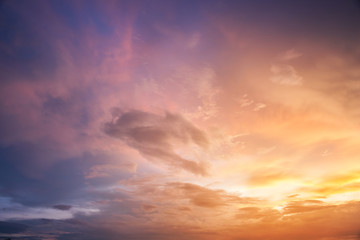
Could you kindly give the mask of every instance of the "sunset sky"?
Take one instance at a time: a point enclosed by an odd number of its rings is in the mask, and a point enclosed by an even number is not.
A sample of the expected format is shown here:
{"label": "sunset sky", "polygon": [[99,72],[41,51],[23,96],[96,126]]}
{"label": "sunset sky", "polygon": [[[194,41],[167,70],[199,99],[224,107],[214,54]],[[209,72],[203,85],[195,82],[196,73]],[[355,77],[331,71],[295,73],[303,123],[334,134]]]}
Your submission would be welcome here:
{"label": "sunset sky", "polygon": [[312,240],[360,240],[360,1],[350,0],[133,0],[124,1],[36,0],[30,1],[0,0],[0,239],[57,240]]}

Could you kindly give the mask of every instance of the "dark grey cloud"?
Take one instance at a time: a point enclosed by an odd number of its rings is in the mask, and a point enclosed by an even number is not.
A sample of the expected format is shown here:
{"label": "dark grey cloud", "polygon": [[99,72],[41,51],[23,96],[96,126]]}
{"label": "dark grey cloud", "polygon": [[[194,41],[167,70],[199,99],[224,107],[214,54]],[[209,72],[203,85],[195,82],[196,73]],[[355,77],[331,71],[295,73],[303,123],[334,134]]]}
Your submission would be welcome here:
{"label": "dark grey cloud", "polygon": [[[27,206],[36,206],[47,207],[56,205],[63,202],[67,203],[77,201],[81,199],[85,200],[92,197],[86,192],[90,183],[93,187],[97,185],[96,179],[86,180],[85,175],[91,168],[99,162],[106,162],[107,158],[103,155],[99,156],[85,153],[80,156],[72,158],[58,159],[50,153],[51,148],[44,147],[41,143],[19,143],[4,147],[0,147],[0,157],[1,161],[0,174],[0,196],[11,198],[12,201]],[[48,164],[44,167],[44,162],[39,160],[39,158],[50,161],[51,157],[56,159]],[[110,182],[114,181],[109,175],[109,179],[101,180]],[[58,153],[55,148],[54,154]]]}
{"label": "dark grey cloud", "polygon": [[71,205],[67,205],[59,204],[60,205],[56,205],[52,206],[52,208],[65,211],[68,210],[69,210],[73,207]]}
{"label": "dark grey cloud", "polygon": [[38,146],[25,144],[18,144],[4,148],[0,148],[0,156],[2,160],[2,166],[0,170],[0,195],[11,197],[14,201],[24,205],[37,206],[42,206],[67,199],[78,194],[80,190],[85,188],[85,182],[82,174],[80,162],[72,159],[66,160],[62,160],[48,167],[41,172],[34,175],[29,175],[24,169],[24,167],[31,168],[31,165],[38,166],[36,157],[44,153],[43,149],[37,149]]}
{"label": "dark grey cloud", "polygon": [[115,109],[113,121],[106,123],[104,130],[108,135],[122,140],[130,146],[136,149],[145,157],[154,161],[160,161],[174,167],[180,168],[198,175],[207,175],[207,170],[204,163],[185,159],[175,152],[174,145],[178,143],[183,144],[195,144],[204,148],[209,144],[205,133],[196,127],[191,123],[179,115],[173,114],[168,112],[163,116],[141,111],[135,110],[124,112],[119,109]]}
{"label": "dark grey cloud", "polygon": [[11,234],[19,233],[23,232],[27,230],[28,226],[24,224],[14,222],[0,221],[0,233]]}

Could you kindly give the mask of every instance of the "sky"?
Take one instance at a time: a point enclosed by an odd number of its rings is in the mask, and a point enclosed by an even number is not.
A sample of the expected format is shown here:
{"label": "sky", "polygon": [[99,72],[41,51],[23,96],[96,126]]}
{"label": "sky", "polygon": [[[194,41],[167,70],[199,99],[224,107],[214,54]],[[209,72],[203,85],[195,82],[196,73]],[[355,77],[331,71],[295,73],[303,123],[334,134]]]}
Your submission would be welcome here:
{"label": "sky", "polygon": [[38,0],[31,1],[4,0],[0,2],[0,239],[57,240],[144,240],[305,240],[360,240],[360,2],[353,0],[155,0],[102,1]]}

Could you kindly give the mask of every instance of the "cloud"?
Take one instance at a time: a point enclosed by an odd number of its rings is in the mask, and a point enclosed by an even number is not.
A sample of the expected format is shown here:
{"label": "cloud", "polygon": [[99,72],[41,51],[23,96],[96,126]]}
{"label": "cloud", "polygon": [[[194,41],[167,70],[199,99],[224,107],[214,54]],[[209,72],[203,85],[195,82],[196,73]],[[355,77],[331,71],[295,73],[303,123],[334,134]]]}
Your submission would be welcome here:
{"label": "cloud", "polygon": [[136,172],[137,168],[137,164],[133,162],[121,162],[117,161],[117,163],[102,164],[91,167],[85,177],[86,179],[110,177],[116,175],[120,173],[124,173],[128,172],[132,173]]}
{"label": "cloud", "polygon": [[143,210],[147,212],[150,212],[156,209],[156,206],[147,204],[143,204],[142,207]]}
{"label": "cloud", "polygon": [[[51,151],[40,144],[21,143],[12,145],[8,147],[0,147],[0,157],[2,161],[0,171],[0,196],[9,197],[15,202],[19,203],[25,206],[39,206],[46,207],[54,205],[60,202],[74,201],[76,199],[82,198],[87,186],[85,178],[85,172],[89,170],[95,163],[101,159],[103,163],[107,158],[103,155],[97,156],[85,153],[82,157],[62,159],[58,160],[41,171],[36,171],[41,166],[38,162],[39,158],[43,159],[56,158],[54,155],[57,151],[51,154]],[[35,171],[33,174],[28,174],[29,170],[31,172]]]}
{"label": "cloud", "polygon": [[177,154],[175,144],[183,145],[194,144],[203,148],[207,147],[209,143],[205,133],[200,130],[192,124],[179,115],[167,113],[163,116],[136,110],[132,110],[125,112],[119,109],[114,111],[115,119],[111,122],[106,123],[104,129],[105,133],[112,137],[120,139],[130,146],[136,149],[145,157],[154,161],[159,161],[173,167],[180,168],[198,175],[207,175],[207,168],[205,163],[186,159]]}
{"label": "cloud", "polygon": [[217,99],[216,99],[221,91],[219,88],[214,86],[214,80],[216,79],[216,75],[213,69],[209,68],[203,68],[198,75],[194,77],[193,81],[196,81],[197,85],[195,88],[198,90],[198,97],[202,104],[198,106],[198,112],[204,120],[217,116],[219,112],[219,107],[217,103]]}
{"label": "cloud", "polygon": [[300,52],[294,49],[289,49],[291,50],[288,50],[281,55],[281,60],[286,60],[284,61],[295,59],[301,57],[303,54]]}
{"label": "cloud", "polygon": [[191,49],[197,47],[199,45],[201,38],[201,34],[199,33],[194,33],[194,35],[193,33],[188,41],[187,46],[187,47]]}
{"label": "cloud", "polygon": [[287,204],[283,209],[283,214],[305,213],[307,212],[324,210],[330,208],[336,208],[336,205],[326,204],[322,201],[318,200],[305,200],[301,201],[292,201]]}
{"label": "cloud", "polygon": [[[359,112],[359,79],[357,25],[350,14],[334,25],[341,18],[333,18],[349,11],[332,4],[295,3],[279,4],[267,3],[259,9],[256,5],[215,1],[204,5],[199,1],[162,1],[161,7],[148,1],[128,1],[88,2],[56,1],[27,3],[15,0],[5,2],[0,8],[2,18],[0,46],[1,57],[0,124],[0,219],[21,218],[22,222],[6,222],[5,226],[13,230],[16,223],[28,226],[29,237],[18,234],[15,238],[38,239],[122,239],[126,240],[145,239],[220,239],[224,240],[245,239],[307,239],[312,240],[357,239],[359,231],[359,202],[333,205],[316,200],[292,201],[308,195],[331,194],[356,191],[358,199],[359,177],[358,172],[310,181],[331,172],[339,172],[347,168],[358,169],[357,139]],[[272,195],[281,198],[281,186],[270,188],[272,184],[295,178],[310,188],[293,190],[288,194],[299,193],[294,198],[282,200],[283,209],[269,207]],[[343,138],[354,138],[351,146],[344,148],[319,147],[312,151],[313,144],[320,139]],[[186,119],[176,114],[153,114],[158,109],[170,109],[196,120],[199,127],[213,131],[211,149],[206,149],[209,144],[206,134]],[[118,111],[102,133],[100,124],[108,121],[106,113],[111,106],[143,110]],[[154,167],[152,162],[186,171],[178,174]],[[214,148],[219,137],[229,139],[229,147]],[[338,50],[347,53],[326,62],[326,55]],[[208,172],[209,158],[215,169],[212,178],[200,178]],[[143,176],[145,181],[123,185],[125,180]],[[303,51],[304,57],[294,48],[279,56],[279,49],[290,49],[294,44]],[[268,193],[269,199],[257,202],[250,197]],[[278,56],[271,69],[271,82],[266,71],[274,55]],[[217,21],[226,25],[227,34],[219,34]],[[293,86],[302,84],[303,78],[309,80],[303,88],[291,88],[278,85]],[[253,21],[259,12],[266,21]],[[102,210],[90,216],[85,213],[96,209]],[[247,198],[229,191],[244,192]],[[145,164],[139,153],[151,161]],[[302,18],[310,8],[310,18]],[[247,92],[238,102],[232,100]],[[353,53],[353,61],[345,57]],[[90,205],[88,211],[78,209]],[[148,179],[155,175],[157,182]],[[208,186],[222,186],[224,190]],[[265,186],[261,190],[252,186]],[[163,29],[155,29],[162,24]]]}
{"label": "cloud", "polygon": [[9,234],[19,233],[23,232],[27,230],[28,226],[23,224],[14,222],[0,221],[0,233],[4,233]]}
{"label": "cloud", "polygon": [[320,180],[312,182],[313,185],[308,187],[304,187],[302,190],[313,193],[323,196],[329,196],[335,194],[343,193],[358,192],[360,187],[360,171],[354,171],[343,174],[338,174],[324,177]]}
{"label": "cloud", "polygon": [[303,80],[303,79],[297,72],[293,66],[285,64],[273,64],[270,69],[271,73],[273,74],[270,80],[275,83],[282,85],[287,85],[292,86],[301,85]]}
{"label": "cloud", "polygon": [[[172,239],[177,235],[194,239],[222,239],[226,240],[241,239],[258,240],[266,238],[283,240],[288,239],[308,239],[313,240],[328,239],[357,239],[349,238],[357,235],[359,221],[357,217],[360,211],[359,202],[351,202],[340,204],[330,204],[317,200],[291,201],[283,206],[282,210],[264,206],[243,206],[241,201],[232,200],[223,205],[221,200],[231,195],[221,191],[209,189],[198,185],[177,182],[168,184],[158,188],[159,191],[146,194],[140,199],[150,202],[160,199],[161,195],[170,197],[152,204],[133,201],[129,202],[125,201],[115,204],[115,201],[110,204],[108,209],[90,218],[84,215],[78,216],[73,220],[52,221],[48,223],[48,231],[58,232],[58,239],[97,239],[103,237],[110,239],[143,239],[145,235],[149,239],[156,239],[167,240]],[[206,204],[197,200],[199,196],[209,200]],[[39,227],[44,233],[44,222]],[[138,208],[142,211],[134,212],[133,208]],[[124,207],[128,208],[128,212],[122,212]]]}
{"label": "cloud", "polygon": [[254,202],[249,198],[242,198],[235,195],[228,194],[223,190],[215,190],[200,186],[195,184],[185,183],[170,183],[168,187],[174,188],[181,191],[181,195],[186,198],[189,199],[190,203],[196,206],[208,208],[214,208],[227,205],[236,204],[241,204]]}
{"label": "cloud", "polygon": [[240,98],[234,100],[239,103],[241,108],[252,108],[252,111],[256,112],[261,110],[267,107],[267,105],[266,104],[261,102],[257,102],[253,99],[252,99],[247,95],[249,94],[243,94],[241,98]]}
{"label": "cloud", "polygon": [[276,210],[269,208],[249,207],[243,207],[238,210],[238,211],[235,217],[244,221],[248,221],[259,220],[267,222],[272,221],[278,221],[281,216],[280,212]]}
{"label": "cloud", "polygon": [[251,174],[251,175],[248,180],[248,183],[253,186],[266,186],[275,184],[279,182],[295,178],[294,177],[288,173],[274,170],[270,169],[262,169],[264,170],[259,170]]}
{"label": "cloud", "polygon": [[59,204],[60,205],[56,205],[52,206],[52,208],[65,211],[69,210],[73,207],[71,205],[67,205]]}

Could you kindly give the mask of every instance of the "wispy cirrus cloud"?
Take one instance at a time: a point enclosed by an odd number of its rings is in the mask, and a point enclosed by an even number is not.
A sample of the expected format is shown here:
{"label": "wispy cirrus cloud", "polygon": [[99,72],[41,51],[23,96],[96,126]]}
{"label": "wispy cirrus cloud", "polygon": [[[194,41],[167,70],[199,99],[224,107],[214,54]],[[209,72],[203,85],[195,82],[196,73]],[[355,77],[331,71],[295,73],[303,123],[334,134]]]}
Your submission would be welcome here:
{"label": "wispy cirrus cloud", "polygon": [[293,66],[286,64],[275,64],[271,66],[270,70],[273,75],[271,76],[270,80],[275,83],[282,85],[287,85],[292,86],[301,85],[303,80],[303,79],[297,72]]}

